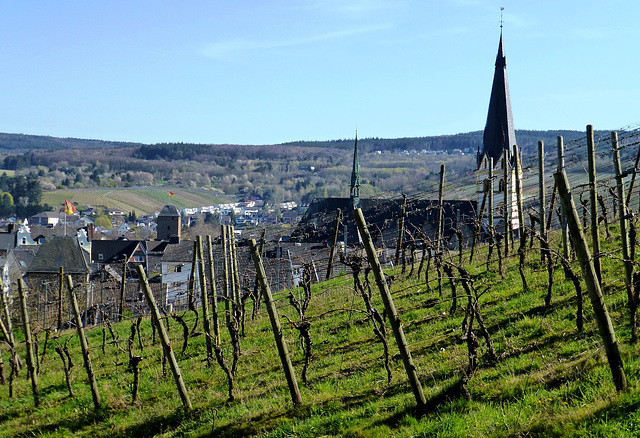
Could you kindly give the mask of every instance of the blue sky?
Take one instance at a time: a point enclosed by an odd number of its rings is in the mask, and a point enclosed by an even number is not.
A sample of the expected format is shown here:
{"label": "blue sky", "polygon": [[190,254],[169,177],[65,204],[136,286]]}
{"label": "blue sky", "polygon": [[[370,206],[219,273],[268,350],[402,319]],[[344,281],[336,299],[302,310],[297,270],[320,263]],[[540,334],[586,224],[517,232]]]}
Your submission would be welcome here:
{"label": "blue sky", "polygon": [[269,144],[291,141],[353,138],[356,128],[360,137],[405,137],[451,134],[484,129],[500,29],[500,6],[504,6],[504,42],[516,129],[583,129],[590,123],[597,129],[614,129],[640,122],[640,57],[638,53],[640,2],[583,0],[579,2],[492,0],[331,0],[86,1],[0,0],[0,132],[153,143],[166,142]]}

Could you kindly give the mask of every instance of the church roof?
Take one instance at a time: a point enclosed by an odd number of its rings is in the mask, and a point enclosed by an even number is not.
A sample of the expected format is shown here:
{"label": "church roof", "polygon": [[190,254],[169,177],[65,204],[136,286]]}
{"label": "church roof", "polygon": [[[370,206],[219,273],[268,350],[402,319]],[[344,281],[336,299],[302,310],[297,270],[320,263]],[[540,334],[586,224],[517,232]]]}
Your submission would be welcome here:
{"label": "church roof", "polygon": [[504,53],[502,33],[501,32],[499,43],[498,51],[495,64],[495,69],[487,118],[483,139],[483,144],[478,152],[477,163],[478,168],[484,157],[493,158],[495,166],[506,146],[510,157],[512,148],[516,143],[515,130],[513,121],[506,67],[506,57]]}
{"label": "church roof", "polygon": [[89,270],[84,254],[85,252],[81,248],[76,237],[60,236],[50,236],[45,239],[35,256],[33,261],[27,270],[27,274],[40,273],[45,273],[47,274],[58,273],[62,266],[65,274],[87,274]]}

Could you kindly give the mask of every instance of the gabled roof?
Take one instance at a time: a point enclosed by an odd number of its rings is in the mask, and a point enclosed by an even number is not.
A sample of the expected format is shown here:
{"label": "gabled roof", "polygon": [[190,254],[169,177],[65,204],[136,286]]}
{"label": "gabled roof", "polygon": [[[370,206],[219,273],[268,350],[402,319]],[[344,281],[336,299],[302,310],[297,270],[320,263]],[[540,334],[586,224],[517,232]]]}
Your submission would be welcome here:
{"label": "gabled roof", "polygon": [[[181,242],[174,244],[167,245],[163,253],[162,262],[169,263],[173,263],[177,262],[182,263],[189,263],[193,261],[194,241],[182,241]],[[207,245],[204,243],[203,247]]]}
{"label": "gabled roof", "polygon": [[13,232],[11,233],[2,232],[0,235],[0,251],[8,251],[16,247],[17,234]]}
{"label": "gabled roof", "polygon": [[497,162],[506,147],[508,150],[508,157],[510,157],[512,148],[516,143],[515,131],[511,107],[509,90],[506,67],[506,57],[504,53],[502,33],[501,33],[495,65],[495,69],[487,118],[483,139],[483,144],[478,152],[477,161],[478,169],[484,157],[493,158],[494,166],[498,164]]}
{"label": "gabled roof", "polygon": [[[106,263],[112,263],[121,262],[124,257],[129,258],[135,251],[139,244],[145,245],[144,241],[134,240],[95,240],[92,242],[91,253],[91,260],[95,262]],[[99,258],[99,254],[102,254],[102,259]]]}
{"label": "gabled roof", "polygon": [[27,274],[42,273],[50,274],[59,272],[61,266],[64,270],[64,274],[87,274],[89,270],[83,251],[78,242],[77,238],[64,236],[50,236],[44,240],[37,253],[33,261],[27,270]]}
{"label": "gabled roof", "polygon": [[20,267],[21,273],[26,273],[27,269],[32,263],[40,247],[33,246],[29,247],[25,247],[17,248],[13,249],[10,253],[9,260],[15,260],[16,265]]}

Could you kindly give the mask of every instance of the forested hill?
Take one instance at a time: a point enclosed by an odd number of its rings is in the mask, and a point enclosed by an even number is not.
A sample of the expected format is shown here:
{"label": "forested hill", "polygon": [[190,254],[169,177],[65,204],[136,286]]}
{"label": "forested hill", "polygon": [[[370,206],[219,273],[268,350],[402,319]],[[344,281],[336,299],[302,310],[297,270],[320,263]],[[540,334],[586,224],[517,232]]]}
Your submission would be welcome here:
{"label": "forested hill", "polygon": [[[31,150],[45,150],[128,147],[134,146],[141,147],[146,146],[147,151],[152,148],[161,154],[163,149],[168,153],[176,154],[176,149],[197,149],[198,145],[181,143],[146,145],[133,142],[117,142],[113,141],[69,138],[20,134],[0,133],[0,153],[21,153]],[[482,142],[482,130],[473,132],[448,135],[388,139],[373,137],[359,139],[359,146],[366,152],[381,150],[442,150],[465,149],[470,148],[475,151]],[[562,135],[566,141],[585,136],[584,131],[556,130],[539,131],[533,130],[515,130],[519,146],[525,149],[534,148],[541,139],[546,144],[555,144],[558,135]],[[342,149],[352,149],[354,139],[346,139],[319,141],[296,141],[273,146],[288,146]],[[601,135],[609,135],[609,131],[597,131]]]}
{"label": "forested hill", "polygon": [[124,147],[129,146],[139,146],[139,143],[129,142],[123,142],[70,138],[63,138],[48,136],[4,133],[0,133],[0,152],[5,153],[18,153],[30,150],[47,150],[70,149],[100,148]]}
{"label": "forested hill", "polygon": [[[440,150],[449,151],[456,149],[464,150],[468,148],[474,151],[482,144],[483,136],[483,131],[475,131],[471,132],[449,135],[418,137],[411,137],[391,139],[375,138],[364,138],[358,139],[358,147],[367,152],[387,150],[397,151],[408,150],[431,150],[436,151]],[[516,138],[520,147],[530,151],[537,147],[538,141],[543,141],[548,145],[556,145],[558,135],[563,137],[565,142],[586,136],[585,131],[565,130],[516,130]],[[342,140],[318,141],[299,141],[287,143],[284,145],[329,148],[352,149],[354,144],[354,139],[340,139]],[[609,135],[610,131],[596,131],[596,135],[605,136]]]}

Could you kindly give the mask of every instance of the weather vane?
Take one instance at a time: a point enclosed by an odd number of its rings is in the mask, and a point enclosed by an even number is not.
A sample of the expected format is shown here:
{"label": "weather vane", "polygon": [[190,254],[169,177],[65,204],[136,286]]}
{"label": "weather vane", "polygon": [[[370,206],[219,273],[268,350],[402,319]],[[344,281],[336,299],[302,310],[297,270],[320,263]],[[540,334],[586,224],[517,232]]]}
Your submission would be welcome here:
{"label": "weather vane", "polygon": [[500,27],[502,30],[503,26],[503,15],[504,7],[501,7],[500,10],[501,10],[501,14]]}

